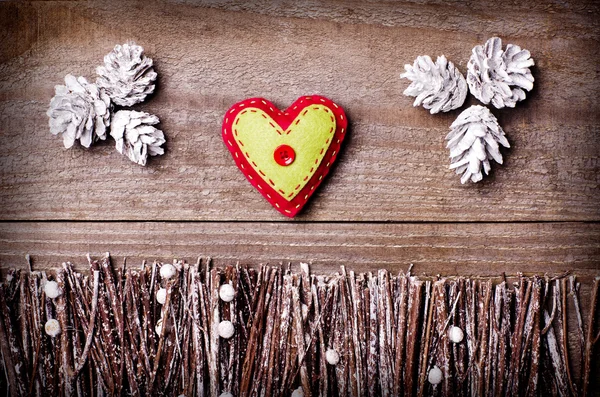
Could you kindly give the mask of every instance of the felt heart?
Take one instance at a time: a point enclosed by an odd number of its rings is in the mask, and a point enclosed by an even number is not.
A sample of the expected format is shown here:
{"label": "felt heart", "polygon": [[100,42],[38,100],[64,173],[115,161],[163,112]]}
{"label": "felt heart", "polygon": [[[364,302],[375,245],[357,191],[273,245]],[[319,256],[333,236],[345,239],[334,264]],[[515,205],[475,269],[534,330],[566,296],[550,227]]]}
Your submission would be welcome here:
{"label": "felt heart", "polygon": [[278,210],[286,216],[293,217],[299,212],[320,184],[335,161],[347,128],[347,122],[343,109],[329,99],[314,95],[299,98],[283,113],[270,102],[262,98],[251,98],[238,103],[231,107],[225,115],[222,132],[224,141],[239,168],[255,188]]}

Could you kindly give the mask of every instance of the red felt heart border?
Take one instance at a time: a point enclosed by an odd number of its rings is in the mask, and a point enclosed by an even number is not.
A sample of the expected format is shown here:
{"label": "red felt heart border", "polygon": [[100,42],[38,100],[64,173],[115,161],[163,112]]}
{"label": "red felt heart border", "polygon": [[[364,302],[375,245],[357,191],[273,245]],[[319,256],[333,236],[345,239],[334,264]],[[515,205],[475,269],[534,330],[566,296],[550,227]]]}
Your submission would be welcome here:
{"label": "red felt heart border", "polygon": [[[222,134],[225,145],[231,153],[238,167],[250,182],[265,198],[274,207],[285,216],[294,217],[304,206],[328,173],[335,161],[347,131],[347,118],[342,108],[329,99],[318,95],[299,97],[289,108],[282,112],[269,101],[263,98],[250,98],[237,103],[230,108],[225,115],[222,130]],[[238,144],[233,137],[232,125],[238,113],[250,107],[262,110],[274,120],[283,130],[287,130],[289,126],[301,112],[304,108],[316,104],[327,106],[332,112],[336,119],[336,128],[332,141],[316,171],[307,183],[290,202],[285,199],[253,168],[244,155]]]}

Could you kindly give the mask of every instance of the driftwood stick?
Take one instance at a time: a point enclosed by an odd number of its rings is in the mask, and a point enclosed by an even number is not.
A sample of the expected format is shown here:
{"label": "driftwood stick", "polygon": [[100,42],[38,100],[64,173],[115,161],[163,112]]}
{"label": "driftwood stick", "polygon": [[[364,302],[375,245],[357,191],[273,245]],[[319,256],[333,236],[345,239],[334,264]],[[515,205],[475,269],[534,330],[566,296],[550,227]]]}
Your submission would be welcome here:
{"label": "driftwood stick", "polygon": [[361,346],[361,332],[363,323],[362,308],[362,298],[361,300],[358,284],[355,277],[355,273],[351,270],[350,274],[348,287],[350,291],[351,310],[348,311],[348,315],[352,321],[352,345],[354,348],[354,361],[355,373],[350,375],[355,378],[356,390],[357,396],[365,387],[365,376],[363,376],[363,370],[364,366],[362,356],[363,346]]}
{"label": "driftwood stick", "polygon": [[384,270],[379,270],[377,279],[378,283],[377,314],[379,335],[379,371],[381,394],[384,397],[390,396],[393,390],[392,373],[393,370],[390,356],[391,350],[388,335],[391,330],[390,321],[388,313],[388,297],[389,289],[387,283],[387,272]]}
{"label": "driftwood stick", "polygon": [[433,300],[435,303],[434,310],[435,310],[437,333],[437,344],[432,349],[432,353],[437,356],[437,360],[438,366],[442,372],[443,379],[442,380],[441,391],[442,395],[447,396],[453,395],[452,378],[452,374],[450,369],[451,359],[449,342],[446,328],[449,322],[450,318],[448,314],[447,307],[446,280],[442,279],[435,282],[433,286],[433,292],[435,296]]}
{"label": "driftwood stick", "polygon": [[[256,288],[254,290],[254,294],[252,301],[257,304],[253,304],[254,315],[252,321],[250,335],[247,346],[246,353],[242,369],[242,377],[240,385],[240,396],[246,396],[250,394],[251,390],[251,383],[257,366],[256,362],[257,350],[259,344],[258,341],[259,336],[262,335],[264,322],[263,320],[265,309],[265,300],[267,292],[267,288],[273,284],[275,272],[265,271],[264,266],[260,273],[263,277],[259,277]],[[261,280],[270,275],[269,280]]]}
{"label": "driftwood stick", "polygon": [[397,303],[398,307],[396,322],[397,324],[395,337],[396,343],[396,347],[395,362],[394,366],[395,370],[395,374],[393,378],[393,396],[399,396],[403,393],[402,388],[404,381],[403,377],[404,365],[404,358],[407,316],[408,277],[402,274],[397,277],[398,295]]}
{"label": "driftwood stick", "polygon": [[541,280],[537,279],[534,279],[534,284],[530,307],[534,317],[532,327],[533,325],[533,333],[531,343],[531,353],[529,375],[529,379],[527,389],[527,396],[534,397],[538,395],[539,376],[540,356],[540,318],[541,310],[540,312],[541,300]]}
{"label": "driftwood stick", "polygon": [[353,335],[354,331],[349,314],[349,306],[352,305],[349,291],[348,278],[344,269],[342,267],[343,277],[340,283],[340,294],[341,320],[343,325],[344,341],[344,351],[347,357],[347,369],[348,375],[349,395],[353,397],[357,396],[359,388],[356,357]]}
{"label": "driftwood stick", "polygon": [[527,311],[531,295],[532,287],[532,283],[526,282],[524,278],[520,277],[521,281],[518,295],[517,296],[517,306],[516,314],[517,318],[513,333],[511,344],[511,350],[516,353],[511,355],[511,368],[508,387],[512,395],[517,395],[520,387],[520,382],[519,371],[521,367],[521,354],[518,353],[522,350],[523,340],[523,333],[526,319]]}
{"label": "driftwood stick", "polygon": [[342,353],[339,363],[335,366],[335,372],[339,394],[343,396],[349,395],[348,376],[348,361],[346,353],[345,327],[341,313],[343,300],[342,299],[342,287],[343,279],[338,277],[336,288],[336,292],[334,296],[334,310],[333,315],[334,319],[333,340],[333,348],[337,351]]}
{"label": "driftwood stick", "polygon": [[[318,366],[319,370],[319,383],[318,396],[325,396],[329,393],[327,370],[327,365],[326,356],[327,346],[325,341],[324,330],[325,326],[318,326],[318,342],[320,348],[318,352],[319,358]],[[327,308],[325,305],[321,306],[320,301],[326,302],[325,295],[326,297],[324,282],[314,277],[311,289],[316,316],[323,316],[325,325],[331,321],[331,319],[327,314]]]}
{"label": "driftwood stick", "polygon": [[275,377],[276,382],[280,385],[279,392],[282,396],[286,391],[286,383],[291,364],[288,353],[290,336],[290,331],[292,323],[291,307],[292,291],[292,276],[286,273],[283,277],[283,291],[280,320],[279,341],[280,360],[279,365],[281,369],[281,375]]}
{"label": "driftwood stick", "polygon": [[408,311],[406,342],[407,344],[406,351],[406,368],[404,374],[404,381],[405,385],[404,392],[404,396],[412,396],[415,385],[419,380],[415,378],[415,374],[418,367],[415,362],[416,353],[418,351],[418,332],[420,323],[421,303],[423,292],[423,281],[418,280],[414,277],[409,278],[408,300],[407,313]]}
{"label": "driftwood stick", "polygon": [[54,300],[57,318],[60,324],[61,329],[60,340],[60,376],[62,391],[66,396],[70,396],[74,394],[72,372],[72,355],[68,345],[70,341],[68,332],[69,328],[68,313],[68,309],[66,297],[65,271],[62,269],[57,272],[56,279],[58,287],[64,292]]}
{"label": "driftwood stick", "polygon": [[378,329],[379,325],[378,318],[378,289],[376,279],[369,273],[368,282],[368,288],[364,295],[369,297],[368,303],[369,317],[369,346],[367,359],[368,369],[368,375],[367,379],[368,391],[368,396],[378,396],[378,390],[377,388],[379,371],[378,370],[379,357],[378,348]]}
{"label": "driftwood stick", "polygon": [[278,272],[277,283],[274,300],[274,309],[272,314],[272,323],[273,321],[272,331],[269,337],[269,352],[268,359],[266,362],[266,385],[264,385],[264,395],[268,396],[272,395],[273,391],[278,389],[278,385],[274,384],[275,372],[279,372],[280,368],[278,365],[278,348],[279,342],[276,336],[279,335],[279,330],[281,319],[279,315],[282,305],[283,277],[282,272]]}
{"label": "driftwood stick", "polygon": [[209,368],[210,390],[211,396],[218,396],[220,393],[220,384],[219,357],[219,350],[220,338],[218,332],[218,327],[220,322],[219,299],[220,275],[217,269],[215,268],[210,270],[210,283],[209,287],[210,291],[210,299],[209,303],[210,311],[210,338],[209,361]]}
{"label": "driftwood stick", "polygon": [[167,292],[165,302],[162,309],[162,317],[161,315],[162,324],[159,337],[158,345],[154,359],[152,371],[150,379],[148,383],[148,388],[150,394],[154,392],[156,382],[156,378],[160,362],[161,357],[164,349],[165,337],[167,333],[168,324],[170,315],[172,292],[173,286],[172,288],[171,282],[168,282],[166,288]]}
{"label": "driftwood stick", "polygon": [[[583,320],[579,300],[579,295],[580,283],[576,281],[576,277],[572,275],[569,278],[569,282],[570,288],[569,293],[572,297],[576,315],[577,323],[577,331],[579,343],[578,366],[583,372],[584,363],[585,347],[585,335],[583,327]],[[580,381],[578,383],[578,389],[582,392],[582,386],[581,381],[583,377],[580,377]]]}
{"label": "driftwood stick", "polygon": [[99,271],[94,271],[93,275],[94,279],[94,286],[90,317],[87,332],[86,340],[83,351],[76,364],[73,373],[73,377],[77,378],[87,360],[93,338],[98,302],[99,275]]}
{"label": "driftwood stick", "polygon": [[589,392],[590,376],[592,365],[592,356],[595,343],[597,340],[595,336],[595,321],[598,302],[598,293],[600,285],[600,277],[596,277],[593,282],[593,285],[591,293],[590,310],[588,321],[587,330],[585,350],[583,373],[583,384],[582,393],[583,397],[587,397]]}
{"label": "driftwood stick", "polygon": [[[303,357],[306,355],[306,351],[302,318],[302,311],[299,291],[298,280],[295,276],[293,280],[294,287],[292,289],[292,304],[294,312],[295,322],[294,320],[295,328],[295,340],[299,357]],[[304,392],[304,396],[309,397],[312,395],[311,390],[311,381],[308,375],[308,371],[306,363],[302,360],[300,364],[300,374],[302,386]]]}
{"label": "driftwood stick", "polygon": [[427,376],[429,369],[429,351],[431,340],[431,331],[433,320],[433,310],[435,302],[435,296],[432,292],[432,285],[431,281],[427,281],[425,285],[425,309],[424,318],[426,318],[422,331],[421,341],[422,341],[420,357],[417,396],[422,397],[425,395],[426,383]]}
{"label": "driftwood stick", "polygon": [[[266,379],[268,372],[268,368],[272,335],[275,327],[275,321],[277,301],[277,296],[279,273],[277,270],[273,270],[274,277],[273,280],[273,285],[269,285],[266,297],[265,296],[264,304],[266,313],[265,320],[265,329],[262,341],[260,344],[260,350],[258,350],[256,366],[256,376],[253,385],[251,395],[259,395],[260,389],[265,387]],[[273,295],[272,291],[276,292],[274,298]]]}
{"label": "driftwood stick", "polygon": [[[574,388],[575,384],[571,375],[570,362],[568,344],[568,330],[567,307],[567,289],[566,278],[562,278],[560,281],[560,292],[562,300],[561,304],[562,324],[561,339],[564,361],[568,382],[568,384],[572,394],[575,396],[578,395]],[[557,279],[556,283],[557,287],[559,282]]]}
{"label": "driftwood stick", "polygon": [[[560,395],[565,396],[569,394],[568,380],[566,377],[566,369],[559,350],[559,345],[556,338],[554,328],[550,327],[546,335],[547,354],[550,356],[550,360],[553,368],[554,378]],[[546,309],[544,313],[545,322],[548,323],[550,319],[550,316]]]}
{"label": "driftwood stick", "polygon": [[18,362],[12,353],[14,344],[10,335],[13,328],[10,322],[10,317],[8,311],[8,306],[6,301],[5,286],[0,284],[0,309],[2,312],[2,316],[0,316],[0,346],[3,358],[4,367],[7,374],[7,380],[11,397],[12,396],[19,396],[25,394],[25,387],[22,383],[15,369],[15,366]]}
{"label": "driftwood stick", "polygon": [[201,331],[202,328],[201,323],[201,317],[199,301],[199,285],[200,283],[199,276],[196,269],[192,269],[192,287],[191,285],[192,293],[193,333],[193,344],[196,368],[195,367],[196,375],[195,373],[196,385],[196,394],[199,396],[205,396],[204,383],[204,361],[205,359],[203,354],[204,350],[201,333],[207,331]]}
{"label": "driftwood stick", "polygon": [[479,357],[476,367],[478,371],[477,378],[478,376],[478,395],[483,395],[486,386],[485,383],[485,378],[486,368],[489,361],[487,358],[488,340],[488,334],[491,323],[489,316],[490,311],[489,310],[492,293],[492,283],[490,279],[484,283],[480,283],[480,293],[484,295],[480,297],[480,302],[483,300],[483,305],[480,304],[480,310],[478,314],[478,319],[479,319],[477,327],[479,332]]}

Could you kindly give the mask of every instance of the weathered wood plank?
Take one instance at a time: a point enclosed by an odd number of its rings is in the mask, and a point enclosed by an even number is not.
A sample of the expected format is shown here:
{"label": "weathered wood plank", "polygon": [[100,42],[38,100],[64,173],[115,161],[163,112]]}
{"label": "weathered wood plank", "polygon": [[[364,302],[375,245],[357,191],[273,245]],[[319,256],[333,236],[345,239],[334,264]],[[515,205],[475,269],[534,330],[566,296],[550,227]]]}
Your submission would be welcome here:
{"label": "weathered wood plank", "polygon": [[[330,1],[250,2],[211,1],[201,5],[184,1],[162,2],[97,2],[0,3],[0,18],[9,22],[0,27],[0,115],[0,220],[279,220],[283,218],[246,182],[235,166],[220,138],[221,117],[231,104],[246,97],[261,95],[284,107],[303,93],[325,94],[344,106],[351,122],[350,135],[337,167],[298,220],[492,221],[537,220],[600,220],[600,160],[600,80],[597,75],[599,30],[597,19],[598,3],[591,1],[518,5],[501,2],[451,3]],[[420,54],[444,54],[464,72],[471,48],[495,33],[530,50],[536,61],[536,87],[528,100],[515,109],[496,112],[513,146],[506,154],[505,166],[495,168],[492,178],[478,186],[463,186],[450,170],[443,139],[456,113],[435,116],[411,107],[411,100],[401,95],[408,83],[398,79],[404,65]],[[63,150],[61,140],[49,134],[45,112],[55,84],[60,84],[65,73],[74,73],[93,78],[93,69],[113,45],[129,39],[138,41],[154,59],[161,79],[157,96],[139,107],[158,115],[168,139],[167,154],[144,169],[129,162],[106,143],[90,149]]]}
{"label": "weathered wood plank", "polygon": [[484,276],[514,275],[518,272],[558,274],[568,270],[583,276],[600,274],[600,224],[560,223],[535,223],[513,224],[492,223],[370,224],[318,223],[174,222],[0,222],[0,267],[25,267],[24,254],[30,253],[36,269],[53,268],[68,260],[77,265],[86,265],[86,253],[96,256],[108,251],[118,264],[126,256],[129,264],[135,266],[145,260],[171,261],[177,258],[195,262],[198,256],[210,256],[219,267],[239,261],[243,264],[312,262],[314,271],[328,274],[345,264],[358,272],[372,271],[381,268],[397,271],[404,270],[413,262],[415,274],[471,275]]}

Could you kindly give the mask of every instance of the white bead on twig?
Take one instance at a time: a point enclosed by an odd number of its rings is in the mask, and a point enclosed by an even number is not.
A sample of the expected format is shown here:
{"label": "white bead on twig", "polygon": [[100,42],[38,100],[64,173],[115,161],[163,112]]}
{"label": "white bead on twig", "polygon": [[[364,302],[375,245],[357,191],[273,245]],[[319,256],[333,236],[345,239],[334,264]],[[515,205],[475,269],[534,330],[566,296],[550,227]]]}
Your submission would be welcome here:
{"label": "white bead on twig", "polygon": [[328,349],[326,352],[325,357],[326,355],[326,361],[331,365],[336,365],[338,364],[340,359],[339,354],[336,350],[332,349]]}
{"label": "white bead on twig", "polygon": [[226,320],[219,322],[218,328],[218,332],[219,336],[225,339],[228,339],[232,337],[235,331],[235,328],[231,321]]}
{"label": "white bead on twig", "polygon": [[45,324],[45,330],[46,334],[52,337],[55,337],[59,335],[61,331],[60,323],[55,319],[49,319]]}
{"label": "white bead on twig", "polygon": [[165,288],[161,288],[157,291],[156,295],[156,299],[159,304],[164,305],[166,301],[167,294],[167,290]]}
{"label": "white bead on twig", "polygon": [[61,289],[56,281],[47,281],[44,286],[44,290],[46,297],[51,298],[49,299],[54,299],[61,295],[62,294],[62,290]]}
{"label": "white bead on twig", "polygon": [[169,279],[176,275],[177,274],[177,270],[173,265],[169,264],[165,264],[160,268],[160,272],[161,278],[165,279]]}
{"label": "white bead on twig", "polygon": [[222,284],[219,290],[219,298],[225,302],[230,302],[234,299],[235,293],[235,291],[232,285],[228,284]]}

